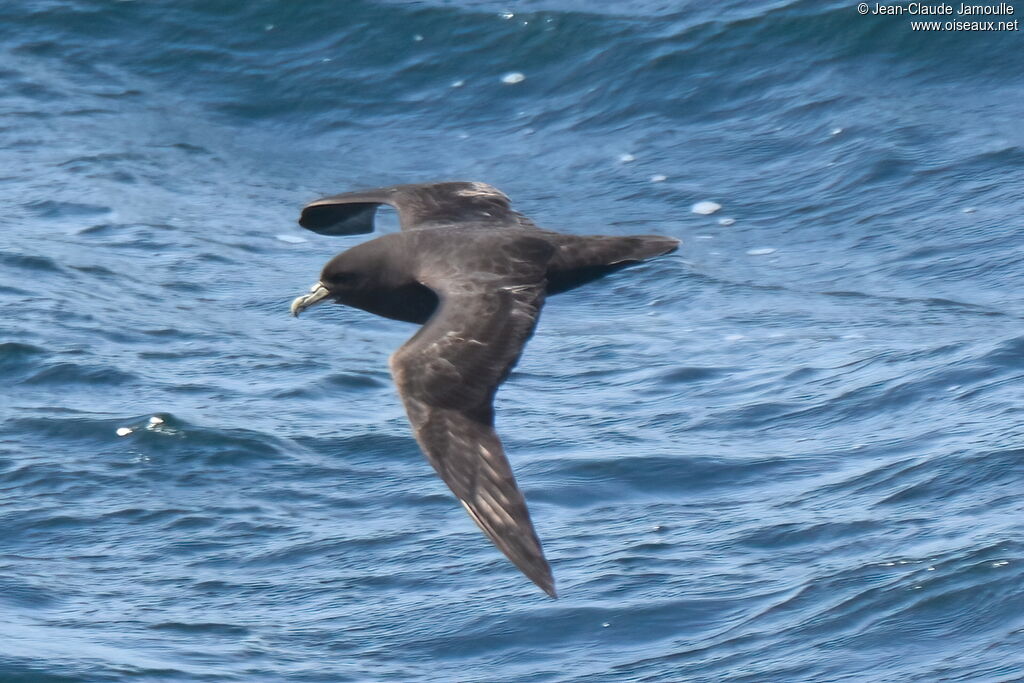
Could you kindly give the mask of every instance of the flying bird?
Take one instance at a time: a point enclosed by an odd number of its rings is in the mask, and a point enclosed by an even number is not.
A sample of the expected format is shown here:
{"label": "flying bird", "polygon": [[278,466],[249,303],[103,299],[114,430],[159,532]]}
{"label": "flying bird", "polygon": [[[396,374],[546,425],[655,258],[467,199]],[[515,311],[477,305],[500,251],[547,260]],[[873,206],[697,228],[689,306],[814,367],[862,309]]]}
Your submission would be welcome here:
{"label": "flying bird", "polygon": [[510,198],[492,186],[478,182],[443,182],[401,185],[335,195],[314,201],[303,207],[299,224],[324,236],[372,233],[377,209],[383,203],[398,211],[401,230],[358,245],[330,259],[310,293],[295,299],[290,306],[294,316],[322,302],[335,301],[388,318],[423,325],[390,359],[390,368],[417,441],[427,459],[489,539],[532,581],[552,597],[557,597],[552,573],[494,426],[493,398],[531,338],[546,297],[573,289],[625,267],[677,250],[680,241],[664,236],[579,236],[544,230],[511,208]]}

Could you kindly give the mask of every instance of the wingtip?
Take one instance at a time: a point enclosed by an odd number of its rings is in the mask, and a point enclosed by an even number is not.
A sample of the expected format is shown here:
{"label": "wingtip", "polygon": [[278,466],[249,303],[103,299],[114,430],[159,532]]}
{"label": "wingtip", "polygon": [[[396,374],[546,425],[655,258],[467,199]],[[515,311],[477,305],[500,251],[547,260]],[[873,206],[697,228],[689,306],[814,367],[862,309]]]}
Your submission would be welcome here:
{"label": "wingtip", "polygon": [[532,576],[528,574],[527,577],[547,594],[551,599],[557,599],[558,595],[555,587],[554,578],[549,569],[546,573],[539,575]]}
{"label": "wingtip", "polygon": [[309,203],[302,209],[298,222],[301,227],[322,235],[339,236],[371,233],[374,229],[374,218],[378,204],[367,201],[359,202],[345,199],[345,195],[340,195],[336,198],[326,197]]}

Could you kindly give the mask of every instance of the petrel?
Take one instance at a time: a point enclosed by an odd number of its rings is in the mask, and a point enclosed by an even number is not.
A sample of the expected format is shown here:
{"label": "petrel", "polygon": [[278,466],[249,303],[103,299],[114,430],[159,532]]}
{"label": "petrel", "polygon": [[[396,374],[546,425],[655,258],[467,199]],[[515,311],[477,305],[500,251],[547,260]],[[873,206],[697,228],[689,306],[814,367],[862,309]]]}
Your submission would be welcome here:
{"label": "petrel", "polygon": [[552,597],[557,597],[552,573],[536,534],[525,502],[494,428],[493,398],[531,338],[546,297],[570,290],[628,266],[678,249],[678,239],[660,236],[579,236],[544,230],[511,208],[510,198],[492,186],[478,182],[443,182],[401,185],[335,195],[314,201],[303,207],[299,224],[324,236],[372,233],[376,209],[384,203],[398,210],[401,232],[381,236],[340,253],[328,262],[310,293],[293,300],[290,311],[296,316],[312,306],[331,300],[389,318],[423,325],[390,359],[390,368],[417,441],[427,459],[489,539],[531,580]]}

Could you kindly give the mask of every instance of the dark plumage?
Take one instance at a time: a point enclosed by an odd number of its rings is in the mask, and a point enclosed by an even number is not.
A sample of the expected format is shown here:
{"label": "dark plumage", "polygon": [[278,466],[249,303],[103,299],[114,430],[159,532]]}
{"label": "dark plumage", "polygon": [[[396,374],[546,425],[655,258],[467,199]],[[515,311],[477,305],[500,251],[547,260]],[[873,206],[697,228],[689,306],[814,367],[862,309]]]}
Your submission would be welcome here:
{"label": "dark plumage", "polygon": [[320,282],[291,305],[294,316],[316,303],[332,300],[390,318],[425,325],[391,357],[390,367],[417,440],[426,457],[484,533],[528,577],[552,597],[556,596],[552,574],[494,427],[493,398],[533,333],[545,296],[563,292],[640,261],[676,250],[679,240],[658,236],[575,236],[543,230],[511,208],[509,198],[489,185],[470,181],[395,186],[322,198],[304,207],[299,224],[323,235],[346,235],[372,232],[376,207],[385,203],[398,210],[402,232],[367,241],[334,257],[322,270]]}

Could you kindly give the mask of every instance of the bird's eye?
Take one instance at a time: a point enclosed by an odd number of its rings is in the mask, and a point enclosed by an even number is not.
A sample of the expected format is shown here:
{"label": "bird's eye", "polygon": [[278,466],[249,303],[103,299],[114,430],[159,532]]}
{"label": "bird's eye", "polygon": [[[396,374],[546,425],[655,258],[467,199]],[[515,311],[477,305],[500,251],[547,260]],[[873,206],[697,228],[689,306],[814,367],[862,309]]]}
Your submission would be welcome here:
{"label": "bird's eye", "polygon": [[330,284],[336,286],[342,286],[350,284],[354,281],[354,274],[343,272],[337,272],[331,274],[327,279]]}

